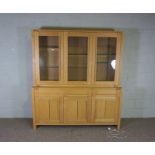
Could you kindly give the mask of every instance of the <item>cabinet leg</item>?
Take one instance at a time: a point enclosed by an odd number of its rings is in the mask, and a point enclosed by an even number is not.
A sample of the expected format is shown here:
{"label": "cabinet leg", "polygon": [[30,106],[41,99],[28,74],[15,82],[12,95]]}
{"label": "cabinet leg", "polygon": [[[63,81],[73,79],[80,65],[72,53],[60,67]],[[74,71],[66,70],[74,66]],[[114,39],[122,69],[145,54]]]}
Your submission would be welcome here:
{"label": "cabinet leg", "polygon": [[118,131],[120,128],[120,124],[118,124],[117,127]]}
{"label": "cabinet leg", "polygon": [[117,128],[119,131],[120,127],[120,123],[121,125],[120,121],[120,119],[117,125]]}
{"label": "cabinet leg", "polygon": [[121,119],[119,119],[117,124],[117,128],[119,131],[121,123]]}
{"label": "cabinet leg", "polygon": [[36,130],[37,126],[38,125],[33,124],[33,130]]}

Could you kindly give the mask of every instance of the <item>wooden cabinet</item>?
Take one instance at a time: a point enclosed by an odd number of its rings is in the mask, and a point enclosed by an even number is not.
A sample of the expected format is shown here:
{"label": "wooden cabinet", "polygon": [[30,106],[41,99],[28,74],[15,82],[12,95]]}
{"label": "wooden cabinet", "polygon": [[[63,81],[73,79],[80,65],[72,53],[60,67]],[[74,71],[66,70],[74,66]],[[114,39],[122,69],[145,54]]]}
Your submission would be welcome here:
{"label": "wooden cabinet", "polygon": [[33,31],[33,86],[32,90],[33,112],[33,124],[34,128],[38,125],[115,125],[120,126],[121,91],[120,80],[121,50],[122,44],[122,32],[100,30],[96,29],[91,30],[89,29],[84,30],[76,29],[39,29]]}

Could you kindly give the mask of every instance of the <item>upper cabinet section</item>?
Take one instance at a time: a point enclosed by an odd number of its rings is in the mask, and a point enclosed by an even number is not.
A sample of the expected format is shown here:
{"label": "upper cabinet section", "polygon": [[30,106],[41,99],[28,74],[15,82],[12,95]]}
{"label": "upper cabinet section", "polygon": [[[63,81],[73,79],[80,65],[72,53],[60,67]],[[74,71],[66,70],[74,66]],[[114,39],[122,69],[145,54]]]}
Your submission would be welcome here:
{"label": "upper cabinet section", "polygon": [[112,87],[119,86],[120,76],[121,49],[122,33],[113,31],[91,30],[58,30],[43,30],[39,29],[39,30],[33,30],[33,73],[34,85],[50,85],[48,86],[57,85],[71,85],[73,84],[95,86],[93,85],[104,86],[108,86]]}

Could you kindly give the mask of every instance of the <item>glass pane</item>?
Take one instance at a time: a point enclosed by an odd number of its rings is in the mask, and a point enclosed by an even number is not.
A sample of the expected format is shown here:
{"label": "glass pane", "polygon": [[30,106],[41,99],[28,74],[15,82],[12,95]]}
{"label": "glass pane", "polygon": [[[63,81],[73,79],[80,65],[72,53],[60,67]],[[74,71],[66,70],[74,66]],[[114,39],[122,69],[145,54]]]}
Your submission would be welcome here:
{"label": "glass pane", "polygon": [[59,38],[56,36],[40,36],[39,39],[39,55],[40,73],[40,80],[43,81],[58,81],[59,79]]}
{"label": "glass pane", "polygon": [[98,37],[97,40],[97,50],[96,67],[96,81],[114,81],[115,69],[116,50],[116,38],[104,37]]}
{"label": "glass pane", "polygon": [[87,62],[88,46],[88,38],[86,37],[69,37],[68,40],[68,80],[71,81],[86,81],[87,79]]}

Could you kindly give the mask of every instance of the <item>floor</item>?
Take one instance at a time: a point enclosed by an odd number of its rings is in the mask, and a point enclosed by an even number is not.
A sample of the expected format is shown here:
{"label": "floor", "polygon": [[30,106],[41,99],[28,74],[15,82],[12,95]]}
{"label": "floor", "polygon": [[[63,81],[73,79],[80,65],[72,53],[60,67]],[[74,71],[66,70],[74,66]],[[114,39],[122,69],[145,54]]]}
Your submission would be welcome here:
{"label": "floor", "polygon": [[146,142],[155,141],[155,118],[139,119],[122,119],[122,123],[121,128],[122,129],[118,130],[113,126],[39,126],[36,131],[33,130],[31,125],[32,121],[31,119],[11,119],[1,118],[0,121],[0,141],[3,142],[9,141],[10,142],[28,142],[32,141],[37,142],[87,142],[128,142],[126,141],[133,142],[141,142],[145,141]]}

